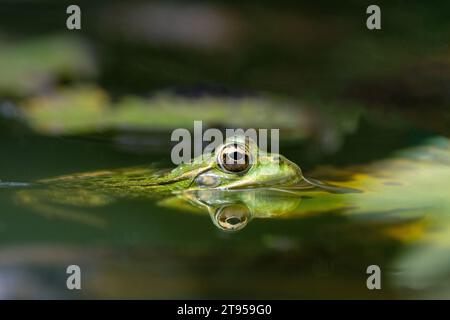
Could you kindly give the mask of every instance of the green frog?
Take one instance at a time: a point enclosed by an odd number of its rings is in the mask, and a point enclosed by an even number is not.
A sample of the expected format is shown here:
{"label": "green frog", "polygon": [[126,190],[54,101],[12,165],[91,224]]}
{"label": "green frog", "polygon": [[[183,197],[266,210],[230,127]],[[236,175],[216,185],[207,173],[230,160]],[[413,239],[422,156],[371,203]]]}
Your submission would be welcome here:
{"label": "green frog", "polygon": [[[288,198],[297,204],[300,197],[292,190],[283,189],[290,187],[295,189],[322,188],[334,188],[304,178],[300,167],[282,155],[270,153],[260,149],[254,141],[244,136],[234,136],[229,138],[212,152],[195,158],[189,162],[182,164],[170,171],[156,169],[152,167],[136,167],[74,174],[36,181],[24,190],[20,190],[17,195],[20,203],[25,204],[46,215],[60,216],[80,220],[91,223],[98,223],[94,216],[71,210],[68,206],[84,207],[89,206],[102,206],[121,198],[151,198],[159,200],[163,204],[173,203],[165,199],[172,197],[198,207],[208,194],[209,198],[223,203],[239,202],[250,208],[257,216],[265,215],[277,206],[284,207],[283,202]],[[286,195],[281,202],[277,201],[261,206],[271,193]],[[240,227],[228,225],[230,230],[241,229],[242,223]],[[257,193],[264,190],[264,195]],[[250,203],[254,198],[259,199]],[[214,223],[220,227],[221,223]]]}

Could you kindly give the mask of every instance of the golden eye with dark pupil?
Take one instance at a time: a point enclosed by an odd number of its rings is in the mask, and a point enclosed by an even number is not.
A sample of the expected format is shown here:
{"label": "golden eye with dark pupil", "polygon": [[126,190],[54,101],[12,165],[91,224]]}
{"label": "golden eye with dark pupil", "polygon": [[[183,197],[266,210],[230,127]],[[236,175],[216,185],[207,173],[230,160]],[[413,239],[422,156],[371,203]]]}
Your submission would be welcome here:
{"label": "golden eye with dark pupil", "polygon": [[235,144],[226,147],[222,150],[219,161],[220,166],[226,171],[231,172],[239,173],[247,170],[250,166],[250,162],[249,155],[243,150],[241,146]]}

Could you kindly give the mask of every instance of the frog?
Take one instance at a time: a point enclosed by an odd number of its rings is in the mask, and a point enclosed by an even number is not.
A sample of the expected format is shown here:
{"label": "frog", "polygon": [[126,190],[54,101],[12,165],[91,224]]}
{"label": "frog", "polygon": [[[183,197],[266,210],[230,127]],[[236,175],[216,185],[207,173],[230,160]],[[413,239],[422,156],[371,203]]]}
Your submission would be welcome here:
{"label": "frog", "polygon": [[[20,190],[16,194],[19,204],[26,205],[46,216],[68,219],[99,226],[105,225],[105,221],[90,213],[83,212],[83,207],[105,206],[121,199],[139,198],[152,200],[163,206],[182,211],[206,213],[210,216],[214,225],[223,231],[240,231],[254,218],[288,218],[337,212],[353,218],[363,219],[377,214],[377,219],[397,219],[418,222],[416,230],[423,230],[432,220],[429,216],[436,217],[443,208],[450,207],[445,190],[446,182],[450,174],[450,142],[445,138],[438,138],[421,146],[402,151],[386,159],[371,163],[340,168],[330,167],[316,168],[305,177],[300,166],[280,154],[268,152],[259,148],[255,141],[246,136],[231,136],[211,152],[199,156],[170,170],[161,170],[151,166],[135,167],[71,174],[39,180],[26,186],[18,184]],[[394,237],[409,239],[418,236],[421,232],[409,233],[386,230]],[[447,216],[440,215],[436,221],[447,221]],[[439,234],[447,240],[447,231]],[[431,194],[423,190],[434,190]]]}
{"label": "frog", "polygon": [[[108,205],[119,199],[142,198],[155,200],[163,205],[169,203],[163,199],[172,198],[181,199],[185,202],[198,207],[207,194],[212,199],[221,199],[225,203],[237,202],[249,207],[258,215],[263,214],[261,210],[253,210],[257,203],[267,196],[267,192],[289,194],[294,203],[300,198],[295,191],[311,188],[334,188],[304,177],[301,168],[281,154],[268,152],[258,147],[255,141],[244,135],[230,136],[220,145],[211,152],[203,154],[170,170],[158,169],[152,166],[142,166],[71,174],[37,180],[16,193],[18,201],[47,216],[55,216],[72,219],[96,225],[102,224],[94,215],[86,214],[79,210],[75,211],[67,207],[91,207]],[[241,228],[224,228],[213,219],[216,226],[223,230],[236,230]],[[258,194],[258,190],[264,190],[265,195]],[[265,210],[271,212],[270,205]],[[289,187],[294,189],[282,190]]]}

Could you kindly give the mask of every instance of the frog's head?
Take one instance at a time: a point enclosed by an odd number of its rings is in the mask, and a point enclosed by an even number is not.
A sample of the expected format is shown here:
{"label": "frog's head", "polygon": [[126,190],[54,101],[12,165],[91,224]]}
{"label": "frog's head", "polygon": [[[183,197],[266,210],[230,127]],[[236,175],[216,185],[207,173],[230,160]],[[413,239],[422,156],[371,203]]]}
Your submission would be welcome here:
{"label": "frog's head", "polygon": [[189,163],[183,164],[171,171],[168,177],[168,181],[179,183],[176,189],[192,190],[201,189],[210,189],[223,190],[289,186],[302,180],[302,172],[298,166],[283,156],[278,154],[268,153],[259,149],[254,141],[247,137],[243,136],[234,136],[229,138],[212,153],[195,158]]}

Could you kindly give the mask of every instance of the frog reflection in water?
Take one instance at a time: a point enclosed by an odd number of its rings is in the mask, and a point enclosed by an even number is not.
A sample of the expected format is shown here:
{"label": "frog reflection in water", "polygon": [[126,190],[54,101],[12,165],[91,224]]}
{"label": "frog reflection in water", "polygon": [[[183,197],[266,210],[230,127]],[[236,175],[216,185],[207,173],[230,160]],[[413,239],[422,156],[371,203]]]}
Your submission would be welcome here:
{"label": "frog reflection in water", "polygon": [[[151,168],[134,168],[78,174],[37,181],[33,188],[19,191],[18,200],[47,215],[76,219],[95,224],[103,223],[92,214],[78,212],[67,206],[99,206],[108,204],[119,198],[154,198],[162,205],[189,211],[201,211],[210,214],[215,225],[221,229],[234,231],[242,229],[251,219],[269,217],[290,217],[335,212],[359,219],[376,215],[377,219],[400,219],[421,222],[415,227],[416,232],[402,232],[394,230],[386,230],[394,237],[401,238],[418,236],[423,228],[437,223],[440,227],[449,226],[444,232],[438,234],[444,241],[450,242],[450,224],[444,223],[449,220],[445,210],[450,209],[447,190],[450,179],[450,142],[444,138],[437,138],[421,146],[405,150],[389,158],[360,166],[344,168],[319,168],[310,174],[326,182],[305,178],[298,166],[281,155],[267,153],[259,149],[253,141],[242,137],[232,137],[210,154],[199,157],[168,172],[159,172]],[[428,219],[433,216],[439,219]]]}
{"label": "frog reflection in water", "polygon": [[239,230],[254,216],[269,216],[273,214],[282,214],[294,209],[300,200],[299,196],[282,192],[281,188],[293,186],[297,188],[313,188],[315,183],[305,179],[299,167],[281,155],[268,153],[260,150],[252,140],[243,136],[235,136],[228,139],[212,153],[200,156],[167,172],[142,167],[75,174],[37,181],[32,189],[23,190],[18,193],[20,201],[47,215],[57,215],[93,223],[99,222],[95,217],[57,206],[67,205],[82,206],[93,206],[106,205],[119,198],[141,197],[150,198],[167,198],[159,202],[164,205],[183,207],[183,203],[198,209],[202,208],[211,213],[215,225],[224,230]]}

